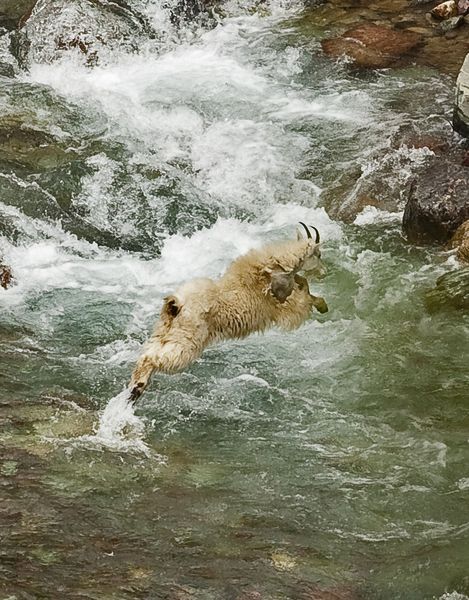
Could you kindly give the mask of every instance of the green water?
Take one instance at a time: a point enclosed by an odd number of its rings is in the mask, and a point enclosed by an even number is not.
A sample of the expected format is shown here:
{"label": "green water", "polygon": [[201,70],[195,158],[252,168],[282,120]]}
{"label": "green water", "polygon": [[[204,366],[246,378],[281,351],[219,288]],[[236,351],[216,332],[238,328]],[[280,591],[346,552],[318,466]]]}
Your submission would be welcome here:
{"label": "green water", "polygon": [[[3,144],[0,159],[0,254],[13,270],[17,285],[0,294],[0,415],[1,421],[0,598],[263,600],[460,598],[469,593],[469,500],[468,315],[450,307],[428,312],[425,293],[456,263],[446,252],[409,246],[400,233],[400,213],[369,212],[348,226],[330,219],[323,207],[351,201],[359,194],[376,195],[395,210],[428,151],[398,147],[403,134],[430,134],[449,141],[452,82],[433,72],[415,68],[364,75],[355,74],[321,56],[317,39],[294,27],[297,8],[272,5],[263,17],[232,5],[220,26],[129,56],[123,53],[92,69],[77,65],[76,55],[52,64],[32,64],[30,71],[0,82],[0,101],[11,131],[30,131],[24,146]],[[121,449],[93,442],[102,409],[124,386],[165,294],[192,276],[218,276],[232,259],[256,244],[292,236],[298,219],[318,226],[329,275],[311,288],[326,298],[331,310],[289,334],[276,331],[211,348],[184,374],[157,377],[136,409],[145,430]]]}

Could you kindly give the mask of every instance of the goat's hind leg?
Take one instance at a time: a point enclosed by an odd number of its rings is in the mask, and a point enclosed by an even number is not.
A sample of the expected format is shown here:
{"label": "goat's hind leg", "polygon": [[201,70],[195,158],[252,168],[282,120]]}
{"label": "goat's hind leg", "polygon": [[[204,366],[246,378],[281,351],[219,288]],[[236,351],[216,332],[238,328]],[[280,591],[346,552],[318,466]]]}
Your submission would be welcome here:
{"label": "goat's hind leg", "polygon": [[138,361],[132,374],[129,386],[131,393],[131,398],[134,402],[140,397],[148,385],[152,375],[156,368],[155,362],[151,356],[143,354]]}

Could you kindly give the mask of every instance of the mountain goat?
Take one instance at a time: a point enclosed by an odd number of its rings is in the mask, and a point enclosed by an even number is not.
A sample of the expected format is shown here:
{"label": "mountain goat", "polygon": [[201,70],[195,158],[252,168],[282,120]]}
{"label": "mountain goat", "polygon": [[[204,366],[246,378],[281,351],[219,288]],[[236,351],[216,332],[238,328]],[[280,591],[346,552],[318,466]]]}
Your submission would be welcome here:
{"label": "mountain goat", "polygon": [[318,230],[314,227],[316,235],[314,240],[310,231],[304,223],[299,223],[306,229],[307,239],[297,233],[297,239],[268,245],[251,251],[235,260],[220,279],[216,281],[208,278],[196,279],[185,284],[173,294],[165,298],[159,320],[136,365],[130,381],[131,398],[136,401],[147,386],[154,371],[173,373],[185,368],[200,356],[207,346],[217,341],[245,337],[254,332],[261,332],[273,326],[288,330],[296,329],[309,317],[313,307],[323,314],[329,310],[324,299],[310,294],[307,280],[298,274],[322,276],[325,270],[322,264],[319,246],[320,238]]}

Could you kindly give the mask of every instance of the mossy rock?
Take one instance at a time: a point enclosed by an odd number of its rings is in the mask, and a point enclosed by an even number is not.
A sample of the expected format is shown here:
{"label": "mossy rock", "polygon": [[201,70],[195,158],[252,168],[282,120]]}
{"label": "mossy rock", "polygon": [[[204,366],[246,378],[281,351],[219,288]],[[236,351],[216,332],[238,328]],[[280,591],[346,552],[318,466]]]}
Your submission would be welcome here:
{"label": "mossy rock", "polygon": [[42,170],[56,167],[61,164],[69,162],[75,157],[75,152],[67,150],[62,143],[56,140],[51,134],[26,124],[21,116],[10,115],[0,119],[0,162],[15,166],[19,166]]}
{"label": "mossy rock", "polygon": [[437,280],[435,288],[426,293],[425,302],[429,312],[433,312],[447,308],[451,308],[465,310],[469,310],[469,267],[449,272],[442,276]]}

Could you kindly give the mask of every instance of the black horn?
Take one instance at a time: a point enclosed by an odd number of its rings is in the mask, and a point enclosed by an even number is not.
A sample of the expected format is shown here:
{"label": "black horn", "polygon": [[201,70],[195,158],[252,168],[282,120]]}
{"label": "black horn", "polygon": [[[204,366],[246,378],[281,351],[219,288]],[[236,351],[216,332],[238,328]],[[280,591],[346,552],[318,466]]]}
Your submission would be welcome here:
{"label": "black horn", "polygon": [[306,233],[308,239],[312,239],[312,237],[311,233],[309,229],[304,222],[299,222],[304,228],[306,232]]}
{"label": "black horn", "polygon": [[[305,223],[302,222],[298,222],[304,227],[308,239],[312,239],[312,236],[310,231],[308,227]],[[309,226],[315,231],[316,235],[315,243],[318,244],[320,243],[320,236],[319,232],[317,228],[313,226]]]}
{"label": "black horn", "polygon": [[315,243],[318,244],[320,243],[320,236],[319,232],[317,228],[313,226],[309,226],[315,231],[316,235]]}

